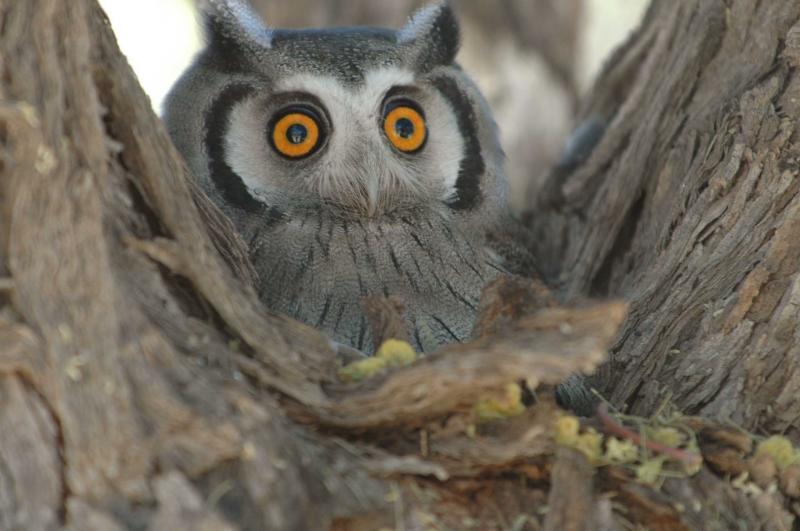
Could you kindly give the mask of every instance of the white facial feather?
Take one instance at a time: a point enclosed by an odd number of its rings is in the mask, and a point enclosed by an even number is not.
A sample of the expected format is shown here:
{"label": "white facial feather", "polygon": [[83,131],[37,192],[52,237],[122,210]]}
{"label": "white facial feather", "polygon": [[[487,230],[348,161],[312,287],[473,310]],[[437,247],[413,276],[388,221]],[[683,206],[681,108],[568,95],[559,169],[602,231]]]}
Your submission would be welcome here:
{"label": "white facial feather", "polygon": [[[454,113],[442,96],[433,90],[425,90],[424,101],[419,102],[425,112],[428,135],[426,146],[418,154],[402,155],[391,146],[382,131],[382,104],[389,89],[396,86],[415,86],[414,74],[407,70],[388,68],[367,73],[364,84],[355,87],[344,85],[334,78],[302,74],[281,79],[273,89],[275,93],[288,92],[308,93],[318,98],[325,106],[332,122],[328,145],[312,163],[282,160],[272,149],[267,140],[267,123],[270,117],[260,110],[266,103],[255,98],[236,107],[231,114],[226,144],[227,162],[242,179],[252,194],[269,202],[283,191],[298,191],[300,187],[326,201],[332,201],[358,209],[371,216],[392,206],[393,201],[408,197],[425,200],[435,197],[445,201],[453,196],[465,144]],[[295,164],[303,169],[282,182],[275,180]]]}

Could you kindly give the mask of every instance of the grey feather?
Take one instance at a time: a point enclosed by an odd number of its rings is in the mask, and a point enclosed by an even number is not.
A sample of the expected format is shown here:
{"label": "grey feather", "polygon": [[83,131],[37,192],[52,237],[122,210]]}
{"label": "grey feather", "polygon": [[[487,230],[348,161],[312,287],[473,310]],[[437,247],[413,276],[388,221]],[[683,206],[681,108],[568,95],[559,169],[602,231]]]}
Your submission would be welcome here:
{"label": "grey feather", "polygon": [[416,56],[416,62],[422,71],[426,71],[436,66],[452,64],[460,46],[460,31],[457,19],[451,7],[448,2],[436,2],[420,9],[412,16],[406,26],[398,32],[397,40],[400,45],[410,48]]}
{"label": "grey feather", "polygon": [[261,19],[246,0],[200,0],[199,5],[206,27],[206,35],[210,45],[218,48],[233,45],[239,48],[241,52],[248,51],[255,54],[271,47],[272,31],[266,27]]}

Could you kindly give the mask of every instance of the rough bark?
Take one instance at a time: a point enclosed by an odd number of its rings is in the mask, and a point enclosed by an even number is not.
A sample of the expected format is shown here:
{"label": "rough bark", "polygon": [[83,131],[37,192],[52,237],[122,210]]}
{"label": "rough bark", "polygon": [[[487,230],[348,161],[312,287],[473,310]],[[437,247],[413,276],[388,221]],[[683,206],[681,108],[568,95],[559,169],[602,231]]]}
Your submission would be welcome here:
{"label": "rough bark", "polygon": [[785,432],[800,441],[800,191],[797,123],[800,116],[800,6],[795,2],[683,0],[679,2],[654,2],[637,34],[612,58],[584,107],[583,117],[604,120],[608,130],[587,161],[568,176],[556,171],[528,220],[538,233],[538,256],[550,279],[569,296],[622,297],[632,302],[631,312],[599,382],[604,393],[617,405],[625,405],[633,412],[647,414],[668,398],[684,412],[729,419],[755,431]]}
{"label": "rough bark", "polygon": [[[336,358],[327,339],[314,330],[263,310],[254,294],[246,252],[225,218],[197,190],[121,54],[95,0],[0,1],[0,529],[379,529],[465,528],[486,529],[592,528],[619,529],[634,524],[701,528],[714,513],[726,516],[714,530],[735,519],[749,527],[787,525],[786,501],[767,493],[752,499],[706,469],[694,478],[669,480],[661,492],[632,482],[625,470],[608,469],[596,478],[580,455],[564,449],[553,455],[553,422],[560,413],[546,395],[519,416],[478,425],[474,406],[487,397],[501,402],[511,382],[555,385],[577,370],[590,370],[600,363],[626,315],[626,304],[612,302],[561,307],[538,283],[512,291],[532,297],[503,296],[519,280],[501,281],[486,292],[480,329],[474,342],[450,347],[408,366],[353,385],[338,382]],[[657,343],[676,331],[686,344],[665,360],[658,349],[634,351],[641,357],[605,379],[615,399],[630,398],[637,409],[646,410],[652,395],[628,391],[636,384],[709,350],[713,336],[724,347],[720,321],[760,332],[768,347],[734,351],[752,365],[790,342],[797,308],[787,294],[796,278],[793,228],[797,187],[789,154],[795,50],[790,31],[800,8],[761,2],[725,17],[724,4],[684,1],[652,8],[645,26],[611,65],[596,89],[594,109],[615,117],[594,155],[561,186],[564,201],[547,203],[535,220],[545,235],[536,247],[542,252],[564,242],[563,252],[541,253],[552,279],[562,267],[565,291],[572,295],[625,293],[636,305],[618,345],[616,362],[633,357],[629,341]],[[656,177],[691,187],[723,160],[729,176],[683,198],[672,232],[715,242],[726,269],[699,252],[653,250],[636,239],[643,226],[654,232],[680,193],[629,195],[631,173],[608,170],[653,157],[636,181],[640,190],[658,189]],[[630,287],[669,268],[653,266],[657,258],[699,279],[695,293],[705,305],[716,289],[750,285],[746,301],[729,292],[733,310],[688,329],[676,325],[698,316],[696,306],[672,284],[654,283],[649,291],[621,291],[623,270],[631,269]],[[750,426],[786,427],[791,398],[779,392],[772,411],[757,411],[774,380],[743,380],[757,391],[739,414]],[[741,64],[725,55],[725,21],[734,27],[753,14],[747,42],[762,53]],[[638,218],[627,255],[613,242],[628,220],[621,206],[641,196]],[[669,127],[668,111],[676,99],[701,105],[682,107],[680,124],[713,124],[723,137],[712,143],[713,133]],[[703,411],[741,391],[739,373],[730,372]],[[687,153],[685,142],[707,161],[660,169],[658,156],[677,165]],[[663,57],[683,52],[671,40],[690,40],[700,51],[672,64]],[[695,395],[664,375],[660,385],[673,384],[678,402],[691,409]],[[739,249],[718,241],[745,225],[751,237]],[[694,87],[707,70],[726,82],[713,92]],[[592,256],[620,256],[606,267],[590,268]],[[655,114],[633,97],[653,88],[660,97],[646,100]],[[730,195],[739,199],[721,213],[710,207]],[[607,186],[617,191],[614,202],[593,200]],[[791,363],[785,365],[770,378],[796,378]],[[713,47],[706,42],[704,23],[720,31]],[[583,513],[569,512],[572,493],[579,493]],[[620,493],[622,510],[597,491]],[[725,230],[701,230],[736,214]],[[648,303],[661,317],[649,322]],[[782,182],[781,194],[766,193]]]}

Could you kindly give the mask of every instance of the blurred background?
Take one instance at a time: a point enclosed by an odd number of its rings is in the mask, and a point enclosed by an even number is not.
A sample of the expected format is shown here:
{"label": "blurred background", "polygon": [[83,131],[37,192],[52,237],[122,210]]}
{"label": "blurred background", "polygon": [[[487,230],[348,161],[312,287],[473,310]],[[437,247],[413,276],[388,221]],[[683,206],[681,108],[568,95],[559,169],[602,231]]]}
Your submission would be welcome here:
{"label": "blurred background", "polygon": [[[512,207],[519,211],[532,201],[545,173],[558,157],[566,137],[574,126],[574,117],[586,92],[608,56],[638,25],[650,0],[452,0],[462,23],[463,47],[458,59],[472,75],[489,100],[500,128],[503,146],[507,153]],[[99,0],[110,19],[120,45],[158,113],[170,87],[201,46],[202,38],[196,15],[195,0]],[[427,1],[420,0],[251,0],[269,24],[278,27],[311,27],[353,25],[401,26],[413,10]]]}

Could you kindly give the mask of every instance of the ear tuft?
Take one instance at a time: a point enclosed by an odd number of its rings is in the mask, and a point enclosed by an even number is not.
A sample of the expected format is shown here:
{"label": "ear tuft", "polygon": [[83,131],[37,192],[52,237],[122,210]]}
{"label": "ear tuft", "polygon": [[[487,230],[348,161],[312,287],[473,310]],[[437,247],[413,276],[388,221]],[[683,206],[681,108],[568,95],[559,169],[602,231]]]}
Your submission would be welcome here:
{"label": "ear tuft", "polygon": [[271,47],[272,33],[265,25],[260,17],[253,9],[247,0],[200,0],[199,5],[200,11],[203,18],[209,47],[216,49],[224,53],[239,53],[244,52],[255,53]]}
{"label": "ear tuft", "polygon": [[398,44],[409,46],[414,50],[417,66],[421,71],[426,71],[438,66],[452,64],[460,46],[460,31],[458,21],[452,8],[448,1],[441,1],[423,7],[414,13],[405,27],[398,32]]}

